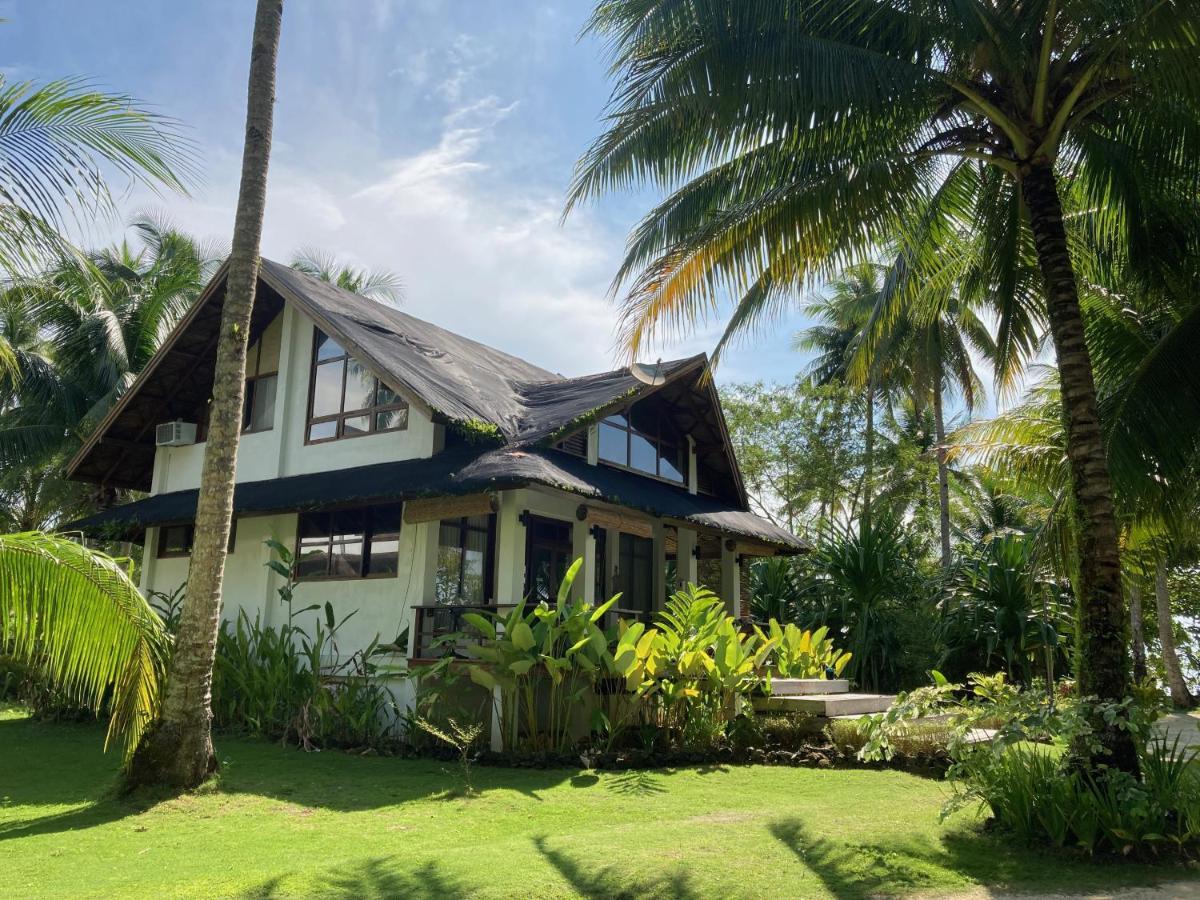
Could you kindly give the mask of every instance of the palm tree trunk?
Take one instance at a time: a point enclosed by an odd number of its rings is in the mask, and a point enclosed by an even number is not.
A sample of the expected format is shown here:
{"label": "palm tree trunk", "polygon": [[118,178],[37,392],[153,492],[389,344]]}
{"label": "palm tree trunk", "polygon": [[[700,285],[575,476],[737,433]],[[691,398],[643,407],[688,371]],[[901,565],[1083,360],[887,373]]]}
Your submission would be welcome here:
{"label": "palm tree trunk", "polygon": [[1174,625],[1171,608],[1166,561],[1162,555],[1156,560],[1155,583],[1155,595],[1158,633],[1163,661],[1172,702],[1175,707],[1183,709],[1190,709],[1194,703],[1183,677],[1174,638]]}
{"label": "palm tree trunk", "polygon": [[861,521],[864,533],[870,529],[871,523],[872,489],[874,454],[874,416],[875,394],[873,378],[869,377],[866,390],[866,400],[864,454],[863,501]]}
{"label": "palm tree trunk", "polygon": [[940,379],[934,390],[933,400],[938,478],[939,500],[939,515],[942,561],[943,569],[949,569],[952,561],[951,548],[949,490],[947,455],[945,444],[945,432],[943,402]]}
{"label": "palm tree trunk", "polygon": [[[1075,585],[1079,608],[1078,624],[1079,636],[1078,683],[1082,696],[1097,696],[1101,701],[1118,702],[1129,693],[1129,658],[1115,514],[1091,361],[1086,342],[1076,282],[1068,249],[1060,200],[1051,162],[1032,163],[1021,181],[1022,196],[1029,213],[1039,264],[1045,283],[1048,320],[1057,358],[1079,538],[1079,583]],[[1136,771],[1138,760],[1130,733],[1114,724],[1096,723],[1102,749],[1099,754],[1088,753],[1080,742],[1077,756],[1095,763],[1108,763],[1126,771]]]}
{"label": "palm tree trunk", "polygon": [[1141,682],[1147,677],[1147,670],[1141,585],[1138,581],[1134,580],[1130,583],[1129,596],[1129,602],[1131,633],[1131,642],[1133,662],[1133,677],[1136,684]]}
{"label": "palm tree trunk", "polygon": [[258,0],[250,66],[243,166],[217,350],[212,401],[195,524],[195,537],[189,569],[187,599],[183,606],[161,717],[137,752],[130,774],[131,784],[158,783],[190,788],[202,782],[217,766],[211,738],[211,683],[220,618],[222,581],[233,508],[236,459],[242,415],[248,334],[260,262],[259,254],[273,122],[276,68],[283,0]]}

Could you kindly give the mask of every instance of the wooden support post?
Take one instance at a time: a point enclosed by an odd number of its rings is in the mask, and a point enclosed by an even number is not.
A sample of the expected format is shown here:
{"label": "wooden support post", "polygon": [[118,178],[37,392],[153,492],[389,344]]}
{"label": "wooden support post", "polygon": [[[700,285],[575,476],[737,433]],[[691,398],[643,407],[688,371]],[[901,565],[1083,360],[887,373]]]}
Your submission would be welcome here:
{"label": "wooden support post", "polygon": [[690,529],[681,528],[677,529],[677,547],[676,554],[678,587],[681,588],[688,584],[696,584],[698,580],[698,562],[695,552],[697,545],[697,535],[695,531]]}
{"label": "wooden support post", "polygon": [[662,609],[665,603],[666,593],[666,560],[664,527],[661,520],[653,523],[651,536],[653,544],[652,555],[653,593],[650,608],[656,611]]}
{"label": "wooden support post", "polygon": [[595,538],[591,534],[591,525],[587,520],[581,521],[577,519],[573,524],[572,536],[574,558],[583,558],[583,564],[576,578],[573,588],[573,597],[592,604],[596,602],[595,592],[597,555]]}
{"label": "wooden support post", "polygon": [[525,576],[526,543],[525,526],[520,522],[521,507],[518,492],[505,492],[501,496],[497,522],[497,557],[496,600],[501,604],[514,604],[520,601],[524,593]]}

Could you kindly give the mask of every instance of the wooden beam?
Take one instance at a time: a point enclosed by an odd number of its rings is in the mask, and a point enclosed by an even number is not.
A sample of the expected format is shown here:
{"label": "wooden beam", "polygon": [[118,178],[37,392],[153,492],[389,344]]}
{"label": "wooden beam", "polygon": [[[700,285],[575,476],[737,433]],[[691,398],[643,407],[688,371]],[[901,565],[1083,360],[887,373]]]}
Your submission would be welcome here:
{"label": "wooden beam", "polygon": [[653,533],[653,520],[647,517],[639,516],[632,513],[581,505],[580,509],[584,514],[582,519],[591,524],[607,529],[635,535],[641,537],[651,537]]}
{"label": "wooden beam", "polygon": [[496,495],[489,493],[464,496],[451,496],[420,499],[408,501],[404,505],[404,523],[410,524],[491,514],[497,511],[498,503]]}

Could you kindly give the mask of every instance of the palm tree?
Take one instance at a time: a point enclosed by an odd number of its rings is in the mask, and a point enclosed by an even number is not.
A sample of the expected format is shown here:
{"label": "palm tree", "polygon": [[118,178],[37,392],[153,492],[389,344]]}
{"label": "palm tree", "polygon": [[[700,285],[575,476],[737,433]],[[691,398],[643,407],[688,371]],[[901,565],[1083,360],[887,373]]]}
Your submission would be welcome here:
{"label": "palm tree", "polygon": [[[883,235],[900,234],[922,268],[936,268],[935,251],[950,230],[972,220],[984,243],[994,295],[1012,299],[1014,248],[1031,241],[1042,278],[1047,323],[1057,355],[1076,511],[1079,518],[1080,686],[1082,693],[1118,702],[1129,689],[1116,523],[1091,365],[1063,208],[1099,210],[1081,237],[1136,265],[1147,279],[1168,279],[1177,260],[1193,259],[1198,235],[1194,186],[1200,178],[1200,75],[1193,64],[1200,39],[1200,6],[1180,0],[973,0],[895,5],[871,0],[715,0],[684,4],[663,0],[600,0],[588,28],[608,41],[618,81],[604,133],[581,160],[567,207],[607,190],[648,183],[673,191],[633,232],[616,284],[631,284],[624,301],[624,338],[632,352],[659,327],[691,324],[731,294],[738,301],[721,343],[848,261],[873,251]],[[1134,743],[1118,725],[1100,723],[1100,760],[1135,769]]]}
{"label": "palm tree", "polygon": [[190,788],[204,781],[217,765],[211,737],[211,687],[221,609],[223,572],[232,519],[236,461],[243,407],[248,334],[260,264],[260,249],[272,131],[278,49],[284,0],[258,0],[252,41],[242,173],[216,357],[213,393],[195,522],[195,539],[188,572],[188,597],[182,609],[162,714],[137,749],[130,771],[131,784],[158,783]]}
{"label": "palm tree", "polygon": [[112,502],[109,492],[99,499],[91,489],[63,481],[57,470],[151,358],[166,335],[194,301],[219,263],[219,249],[207,247],[155,217],[142,216],[130,223],[139,241],[98,251],[61,257],[42,273],[15,278],[0,294],[0,340],[13,349],[14,376],[0,393],[0,515],[11,519],[9,530],[53,529],[69,513],[85,513],[88,499]]}
{"label": "palm tree", "polygon": [[61,536],[32,532],[0,536],[0,645],[6,653],[32,665],[72,701],[110,715],[106,746],[115,739],[123,740],[127,763],[143,732],[156,713],[171,644],[160,619],[139,592],[127,569],[133,565],[88,549]]}
{"label": "palm tree", "polygon": [[57,80],[43,85],[10,81],[0,74],[0,269],[13,273],[39,266],[45,259],[71,251],[63,235],[70,224],[113,212],[114,204],[108,185],[110,176],[184,192],[193,175],[194,146],[182,136],[178,123],[150,112],[129,96],[104,94],[80,79]]}
{"label": "palm tree", "polygon": [[399,305],[403,298],[403,283],[399,277],[389,271],[372,271],[339,263],[333,255],[315,248],[304,248],[292,258],[291,267],[307,275],[337,286],[350,292],[384,303]]}

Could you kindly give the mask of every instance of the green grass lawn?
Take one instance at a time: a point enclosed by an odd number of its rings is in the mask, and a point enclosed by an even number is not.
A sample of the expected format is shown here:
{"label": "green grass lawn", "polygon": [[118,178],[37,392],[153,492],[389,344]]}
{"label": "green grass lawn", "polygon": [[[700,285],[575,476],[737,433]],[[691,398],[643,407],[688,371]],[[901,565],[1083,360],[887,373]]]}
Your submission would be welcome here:
{"label": "green grass lawn", "polygon": [[708,766],[669,772],[610,773],[477,769],[478,797],[462,799],[453,768],[435,762],[355,757],[334,752],[308,754],[270,744],[225,738],[218,745],[225,767],[217,786],[176,799],[123,801],[111,796],[118,759],[102,753],[99,727],[36,723],[14,709],[0,710],[0,896],[403,896],[558,897],[566,896],[851,897],[884,894],[951,894],[978,886],[1038,892],[1151,884],[1191,877],[1185,868],[1100,864],[1014,849],[981,832],[977,819],[965,814],[939,825],[938,812],[946,788],[938,782],[895,772]]}

